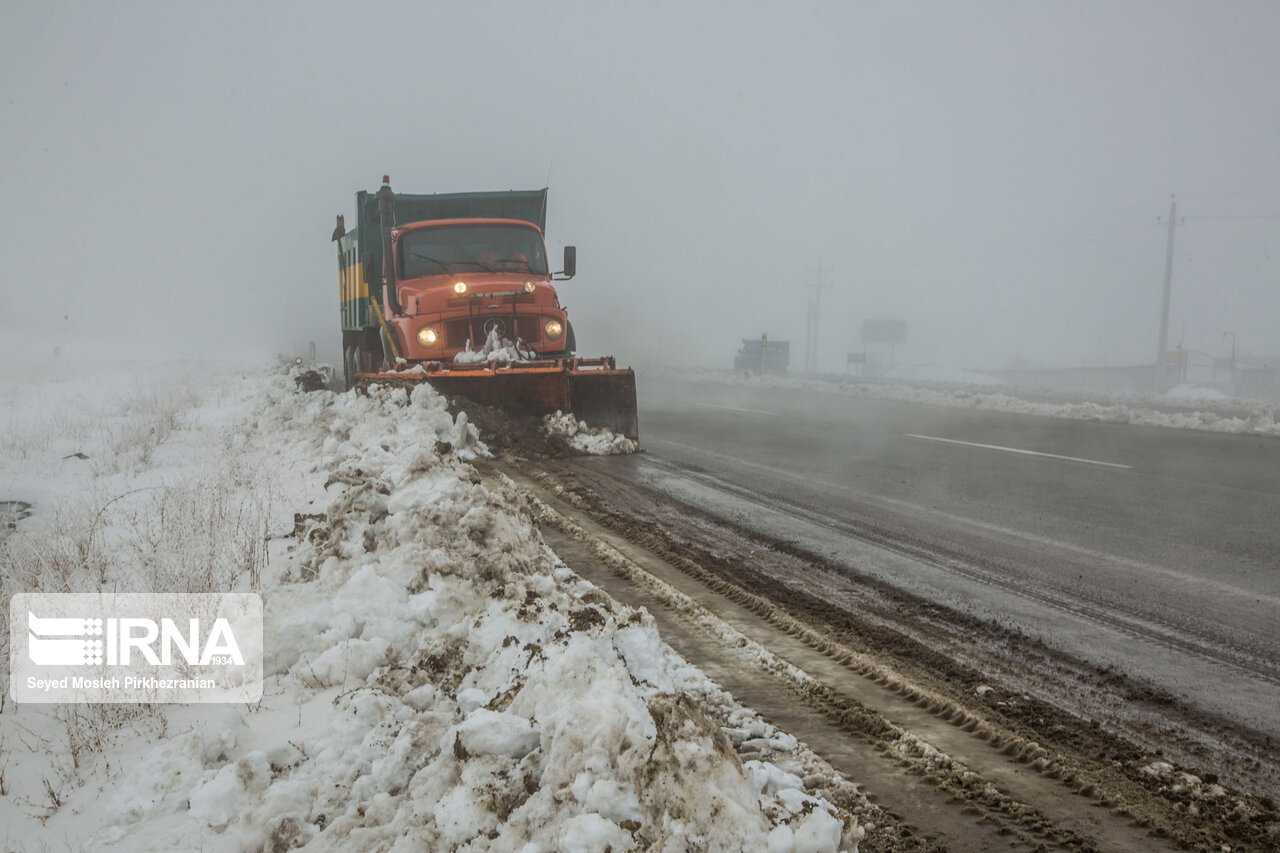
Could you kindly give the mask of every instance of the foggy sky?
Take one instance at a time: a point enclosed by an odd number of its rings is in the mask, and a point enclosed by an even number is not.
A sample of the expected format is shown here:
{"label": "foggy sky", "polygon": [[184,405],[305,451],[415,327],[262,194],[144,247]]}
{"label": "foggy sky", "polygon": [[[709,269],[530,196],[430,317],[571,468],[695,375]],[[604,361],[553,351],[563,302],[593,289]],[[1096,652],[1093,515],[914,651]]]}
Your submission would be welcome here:
{"label": "foggy sky", "polygon": [[447,3],[361,4],[5,3],[0,55],[0,242],[6,261],[0,292],[0,336],[38,342],[103,339],[172,354],[303,351],[311,340],[332,360],[338,355],[336,255],[329,238],[337,212],[352,216],[356,189],[375,190],[384,172],[405,193],[550,187],[547,242],[553,258],[567,242],[579,246],[579,277],[559,287],[585,354],[617,353],[625,361],[729,366],[741,337],[789,338],[799,367],[806,301],[822,275],[821,369],[842,370],[863,318],[897,318],[910,324],[899,360],[983,366],[1148,363],[1154,361],[1170,194],[1180,203],[1169,342],[1227,355],[1232,332],[1246,357],[1280,360],[1280,217],[1280,189],[1280,4],[1269,2],[729,3]]}

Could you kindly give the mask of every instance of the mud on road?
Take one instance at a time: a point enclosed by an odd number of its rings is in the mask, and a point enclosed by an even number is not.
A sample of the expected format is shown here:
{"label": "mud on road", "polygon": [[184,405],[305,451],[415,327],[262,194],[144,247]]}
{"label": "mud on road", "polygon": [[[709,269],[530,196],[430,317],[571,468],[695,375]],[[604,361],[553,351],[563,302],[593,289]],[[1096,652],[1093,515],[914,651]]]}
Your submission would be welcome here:
{"label": "mud on road", "polygon": [[1171,698],[1128,680],[1123,673],[1095,670],[1006,629],[904,594],[806,552],[802,543],[776,541],[652,494],[610,474],[597,460],[574,460],[525,445],[518,457],[508,446],[486,476],[509,476],[530,493],[548,542],[568,565],[619,599],[650,609],[669,645],[775,724],[794,734],[852,784],[832,786],[827,795],[869,827],[863,850],[1280,850],[1280,819],[1273,801],[1277,762],[1268,743],[1179,707]]}

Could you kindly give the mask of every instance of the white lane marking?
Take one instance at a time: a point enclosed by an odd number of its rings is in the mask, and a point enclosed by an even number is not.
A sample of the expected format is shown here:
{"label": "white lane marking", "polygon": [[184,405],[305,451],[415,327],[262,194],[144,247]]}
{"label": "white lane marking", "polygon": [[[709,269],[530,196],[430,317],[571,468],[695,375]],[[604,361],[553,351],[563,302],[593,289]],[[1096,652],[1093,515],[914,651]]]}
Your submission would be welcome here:
{"label": "white lane marking", "polygon": [[760,414],[764,415],[777,416],[781,414],[778,412],[767,411],[745,408],[741,408],[700,402],[695,404],[697,407],[711,408],[738,412]]}
{"label": "white lane marking", "polygon": [[1017,454],[1057,459],[1120,469],[1133,469],[1131,465],[1122,464],[1089,459],[1035,451],[1017,448],[971,442],[926,435],[912,434],[906,434],[907,437],[930,441],[952,444],[1006,452]]}

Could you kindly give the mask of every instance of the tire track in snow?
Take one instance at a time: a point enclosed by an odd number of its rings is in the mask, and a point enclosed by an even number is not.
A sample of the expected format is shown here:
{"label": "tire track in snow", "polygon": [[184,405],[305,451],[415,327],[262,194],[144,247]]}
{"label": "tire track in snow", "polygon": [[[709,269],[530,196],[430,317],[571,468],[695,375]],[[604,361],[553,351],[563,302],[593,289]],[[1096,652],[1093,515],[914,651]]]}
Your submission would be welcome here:
{"label": "tire track in snow", "polygon": [[[574,553],[565,559],[580,573],[621,597],[638,594],[664,626],[664,637],[693,663],[726,682],[721,685],[808,743],[858,782],[868,781],[889,809],[931,841],[943,838],[949,849],[1036,848],[1042,844],[1063,849],[1159,849],[1164,845],[1149,835],[1150,817],[1134,819],[1123,798],[1105,793],[1103,783],[1070,761],[1018,736],[901,677],[870,658],[818,634],[763,599],[711,575],[692,562],[663,553],[662,543],[653,535],[632,543],[605,529],[540,485],[521,477],[520,486],[537,493],[551,546]],[[813,714],[844,734],[835,739],[812,719]],[[774,686],[762,689],[755,684],[763,673]],[[808,717],[793,703],[798,698],[810,712]],[[850,748],[850,736],[864,748]]]}

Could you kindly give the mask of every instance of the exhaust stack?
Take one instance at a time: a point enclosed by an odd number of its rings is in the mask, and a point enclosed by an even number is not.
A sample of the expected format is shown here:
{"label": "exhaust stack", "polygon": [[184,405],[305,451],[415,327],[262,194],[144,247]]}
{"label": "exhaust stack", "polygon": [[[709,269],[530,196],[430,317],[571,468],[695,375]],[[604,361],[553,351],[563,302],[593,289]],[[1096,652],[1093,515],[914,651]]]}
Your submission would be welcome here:
{"label": "exhaust stack", "polygon": [[394,258],[392,254],[392,231],[395,225],[394,205],[395,195],[390,186],[388,175],[384,175],[382,185],[376,194],[378,205],[383,253],[382,276],[387,302],[388,314],[399,315],[403,313],[396,292],[394,274]]}

